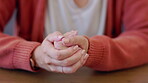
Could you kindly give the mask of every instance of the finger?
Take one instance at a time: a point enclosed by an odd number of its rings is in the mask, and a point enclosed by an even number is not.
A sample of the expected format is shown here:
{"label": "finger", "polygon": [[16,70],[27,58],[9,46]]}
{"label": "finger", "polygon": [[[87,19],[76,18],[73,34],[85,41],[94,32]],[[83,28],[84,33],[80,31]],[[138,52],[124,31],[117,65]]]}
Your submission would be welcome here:
{"label": "finger", "polygon": [[82,62],[82,66],[85,64],[89,56],[87,53],[83,58]]}
{"label": "finger", "polygon": [[59,50],[67,49],[69,47],[67,47],[64,45],[63,45],[62,41],[58,41],[60,42],[54,42],[54,47]]}
{"label": "finger", "polygon": [[42,68],[48,71],[62,73],[73,73],[79,68],[83,66],[89,56],[87,53],[84,57],[83,55],[83,59],[82,57],[81,60],[77,63],[71,67],[66,67],[58,66],[46,63],[45,64],[47,65],[42,65],[43,67]]}
{"label": "finger", "polygon": [[53,33],[48,35],[46,38],[46,40],[51,41],[49,42],[60,41],[64,36],[59,32],[57,31]]}
{"label": "finger", "polygon": [[[63,71],[64,73],[73,73],[76,72],[79,68],[83,66],[84,63],[85,63],[89,55],[86,54],[86,56],[84,56],[84,58],[81,58],[81,60],[77,62],[77,63],[69,67],[63,67]],[[84,59],[85,58],[85,59]]]}
{"label": "finger", "polygon": [[[64,45],[63,45],[62,41],[57,41],[59,42],[54,42],[54,47],[59,50],[66,49],[68,47]],[[64,37],[67,38],[72,37],[77,35],[77,31],[72,31],[65,33],[63,39]]]}
{"label": "finger", "polygon": [[43,57],[42,55],[42,60],[40,62],[39,66],[44,69],[48,71],[57,72],[63,73],[62,72],[62,67],[60,66],[56,66],[51,64],[51,58],[46,55],[44,55]]}
{"label": "finger", "polygon": [[64,37],[72,37],[77,35],[78,33],[79,32],[73,30],[64,34]]}
{"label": "finger", "polygon": [[63,50],[58,50],[55,48],[54,47],[51,43],[45,42],[44,51],[46,53],[51,57],[55,59],[61,60],[71,56],[72,55],[79,50],[81,49],[77,46],[73,46]]}
{"label": "finger", "polygon": [[64,45],[69,46],[78,45],[82,45],[82,43],[80,42],[84,41],[82,37],[80,36],[73,36],[75,37],[67,38],[63,38],[62,41]]}
{"label": "finger", "polygon": [[75,54],[70,57],[60,61],[60,60],[53,59],[51,60],[51,64],[59,66],[70,66],[78,62],[82,57],[83,56],[85,56],[86,52],[85,54],[85,50],[79,50],[79,51],[75,53]]}
{"label": "finger", "polygon": [[67,58],[72,56],[73,55],[78,51],[81,49],[82,48],[80,48],[76,45],[77,46],[73,46],[66,49],[61,50],[60,49],[58,53],[59,57],[55,59],[62,60],[63,60]]}
{"label": "finger", "polygon": [[49,41],[44,40],[41,46],[43,50],[43,52],[47,54],[49,53],[47,53],[48,51],[49,50],[54,49],[54,44],[53,46],[52,42],[47,42]]}
{"label": "finger", "polygon": [[63,69],[62,66],[58,66],[46,64],[46,66],[45,64],[42,68],[48,71],[60,73],[63,73]]}
{"label": "finger", "polygon": [[45,47],[49,45],[53,48],[54,47],[52,43],[55,41],[58,41],[62,39],[63,37],[60,32],[55,32],[53,33],[48,35],[44,40],[42,44],[42,46],[44,49],[45,52]]}
{"label": "finger", "polygon": [[63,45],[68,46],[78,45],[79,46],[83,49],[86,50],[87,53],[88,47],[88,42],[87,38],[86,38],[82,36],[73,36],[75,37],[67,38],[63,38],[62,41]]}
{"label": "finger", "polygon": [[60,33],[56,32],[55,32],[52,34],[47,36],[43,42],[42,45],[43,48],[44,46],[44,50],[50,50],[46,48],[48,47],[52,49],[54,49],[55,48],[53,44],[55,40],[56,43],[57,41],[57,40],[62,38],[63,37]]}
{"label": "finger", "polygon": [[47,70],[53,72],[62,73],[63,72],[62,67],[62,66],[49,65],[47,65]]}

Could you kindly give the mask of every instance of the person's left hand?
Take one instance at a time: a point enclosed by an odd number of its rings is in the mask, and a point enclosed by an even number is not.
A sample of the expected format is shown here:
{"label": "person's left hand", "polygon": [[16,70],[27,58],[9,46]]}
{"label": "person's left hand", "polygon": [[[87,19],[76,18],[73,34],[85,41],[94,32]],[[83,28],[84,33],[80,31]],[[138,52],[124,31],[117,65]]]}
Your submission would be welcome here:
{"label": "person's left hand", "polygon": [[62,43],[66,46],[69,46],[67,47],[77,45],[83,49],[87,52],[89,47],[89,42],[87,38],[83,36],[77,35],[76,36],[65,38],[62,39]]}

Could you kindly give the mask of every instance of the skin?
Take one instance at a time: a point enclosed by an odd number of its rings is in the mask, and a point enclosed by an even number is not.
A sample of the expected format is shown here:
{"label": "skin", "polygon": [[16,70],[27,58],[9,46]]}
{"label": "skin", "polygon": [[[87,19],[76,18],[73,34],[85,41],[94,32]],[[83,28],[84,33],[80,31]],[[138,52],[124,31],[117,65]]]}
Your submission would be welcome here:
{"label": "skin", "polygon": [[56,49],[64,49],[71,46],[77,45],[86,51],[87,54],[88,48],[89,43],[87,38],[83,36],[77,35],[79,33],[76,31],[70,31],[72,32],[68,32],[63,35],[64,36],[62,40],[63,41],[54,42],[54,45]]}
{"label": "skin", "polygon": [[54,47],[59,50],[65,49],[71,46],[65,46],[63,42],[62,41],[63,39],[68,38],[72,38],[78,34],[78,32],[76,31],[72,31],[65,33],[63,36],[63,37],[61,41],[55,41],[54,43]]}
{"label": "skin", "polygon": [[63,36],[61,33],[57,32],[50,34],[44,39],[44,40],[40,46],[39,46],[34,50],[32,58],[33,58],[36,63],[36,66],[46,70],[49,71],[63,73],[73,73],[75,72],[84,65],[86,61],[89,56],[86,52],[86,51],[81,49],[81,48],[77,46],[79,45],[72,45],[72,43],[69,43],[73,46],[68,47],[67,45],[67,48],[62,50],[59,50],[55,48],[53,43],[55,42],[62,41],[60,40],[64,37]]}
{"label": "skin", "polygon": [[[56,45],[54,44],[55,47],[58,47],[58,49],[64,49],[71,46],[75,46],[75,45],[80,46],[82,49],[85,49],[85,52],[87,52],[88,49],[88,41],[86,37],[77,35],[77,31],[71,31],[71,32],[68,32],[64,34],[64,38],[62,39],[62,41],[60,41],[60,43],[57,43]],[[71,61],[78,61],[78,58],[73,58],[74,60],[69,60],[70,61],[69,64]],[[73,55],[72,57],[76,57],[76,55]],[[61,46],[62,48],[60,48],[58,46]],[[54,61],[58,63],[58,61]],[[65,40],[66,40],[66,43],[65,43]],[[67,39],[69,42],[67,42]],[[57,46],[56,45],[57,45]],[[64,47],[64,48],[63,48]],[[61,63],[60,64],[61,64]]]}
{"label": "skin", "polygon": [[88,1],[89,0],[74,0],[75,4],[76,3],[79,8],[83,8],[87,5]]}
{"label": "skin", "polygon": [[83,36],[78,35],[73,37],[68,38],[64,38],[62,41],[65,46],[68,46],[77,45],[81,48],[85,50],[86,52],[87,53],[89,45],[88,39],[87,38]]}
{"label": "skin", "polygon": [[[35,62],[36,63],[36,67],[39,67],[48,71],[63,73],[73,73],[75,72],[84,65],[86,61],[89,56],[87,53],[88,48],[89,44],[87,38],[86,38],[83,36],[76,35],[76,34],[72,32],[68,32],[63,35],[62,34],[58,32],[54,32],[54,33],[49,34],[44,40],[41,45],[36,48],[33,52],[32,58]],[[80,9],[86,6],[88,2],[88,0],[74,0],[74,1]]]}

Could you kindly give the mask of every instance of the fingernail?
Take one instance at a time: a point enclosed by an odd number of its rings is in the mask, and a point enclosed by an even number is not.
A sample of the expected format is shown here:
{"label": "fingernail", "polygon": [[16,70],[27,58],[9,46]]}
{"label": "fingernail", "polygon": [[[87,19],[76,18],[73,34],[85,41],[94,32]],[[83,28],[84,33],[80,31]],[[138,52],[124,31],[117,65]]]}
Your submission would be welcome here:
{"label": "fingernail", "polygon": [[83,56],[85,54],[85,50],[82,50],[81,54],[82,53]]}
{"label": "fingernail", "polygon": [[62,39],[64,37],[60,35],[59,37],[58,35],[58,39]]}
{"label": "fingernail", "polygon": [[84,57],[84,60],[86,60],[89,56],[87,53]]}
{"label": "fingernail", "polygon": [[74,48],[74,50],[78,49],[78,45],[75,45],[77,46],[74,46],[73,50]]}

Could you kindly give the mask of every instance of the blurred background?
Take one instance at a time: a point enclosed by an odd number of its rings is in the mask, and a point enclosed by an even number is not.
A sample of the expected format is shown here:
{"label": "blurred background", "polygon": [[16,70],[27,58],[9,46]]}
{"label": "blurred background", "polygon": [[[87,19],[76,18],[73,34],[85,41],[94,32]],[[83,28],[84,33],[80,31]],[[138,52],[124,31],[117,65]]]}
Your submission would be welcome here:
{"label": "blurred background", "polygon": [[5,27],[4,33],[11,35],[13,35],[13,33],[14,29],[13,29],[15,25],[16,12],[16,10],[15,10],[12,16],[10,21],[9,21]]}

